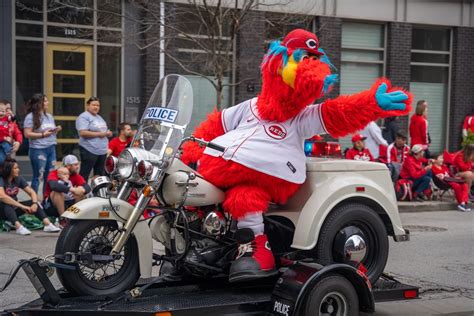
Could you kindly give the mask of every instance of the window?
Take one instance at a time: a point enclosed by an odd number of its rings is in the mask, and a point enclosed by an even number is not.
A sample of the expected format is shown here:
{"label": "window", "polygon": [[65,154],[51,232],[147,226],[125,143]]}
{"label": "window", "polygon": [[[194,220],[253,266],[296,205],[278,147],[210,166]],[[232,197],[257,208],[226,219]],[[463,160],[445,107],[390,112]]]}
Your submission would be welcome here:
{"label": "window", "polygon": [[[347,22],[342,23],[342,37],[341,44],[342,48],[341,55],[340,86],[340,94],[353,94],[370,88],[375,81],[384,74],[385,51],[385,30],[384,25]],[[339,139],[342,148],[352,147],[351,135],[343,138]]]}
{"label": "window", "polygon": [[412,35],[411,66],[411,71],[410,90],[414,96],[414,106],[418,100],[426,100],[429,106],[428,114],[429,130],[431,141],[430,152],[440,152],[445,148],[446,142],[446,127],[450,56],[450,29],[413,28]]}

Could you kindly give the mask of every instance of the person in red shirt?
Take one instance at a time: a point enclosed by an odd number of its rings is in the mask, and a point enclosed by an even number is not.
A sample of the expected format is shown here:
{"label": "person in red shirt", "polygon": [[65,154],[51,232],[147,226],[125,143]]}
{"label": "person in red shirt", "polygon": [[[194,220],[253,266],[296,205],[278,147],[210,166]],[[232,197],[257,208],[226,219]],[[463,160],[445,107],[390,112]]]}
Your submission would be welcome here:
{"label": "person in red shirt", "polygon": [[423,157],[424,153],[422,145],[418,144],[413,146],[408,155],[403,162],[400,174],[400,178],[409,180],[413,181],[413,186],[414,198],[418,200],[422,201],[427,199],[423,192],[429,189],[432,175],[431,167],[432,168],[431,162],[428,162],[427,167],[423,166],[423,161],[427,161]]}
{"label": "person in red shirt", "polygon": [[6,100],[1,100],[0,103],[6,104],[5,105],[5,109],[8,116],[10,116],[10,122],[8,126],[9,131],[9,135],[11,138],[12,144],[12,148],[10,153],[10,157],[14,158],[15,155],[23,141],[23,135],[16,122],[16,118],[12,110],[11,104],[10,101]]}
{"label": "person in red shirt", "polygon": [[119,134],[118,136],[109,141],[109,145],[108,153],[106,154],[118,157],[123,150],[131,143],[133,134],[133,130],[131,128],[130,124],[124,122],[119,124],[119,131],[118,129]]}
{"label": "person in red shirt", "polygon": [[[62,215],[67,208],[84,198],[87,193],[91,191],[90,187],[85,180],[79,173],[79,161],[75,155],[66,155],[63,160],[63,166],[69,170],[69,180],[72,185],[70,186],[64,183],[63,179],[59,177],[57,169],[49,173],[45,186],[44,194],[43,207],[48,215],[58,217]],[[64,193],[72,193],[74,199],[65,200],[65,197]]]}
{"label": "person in red shirt", "polygon": [[[455,175],[462,178],[467,183],[469,191],[470,192],[474,178],[473,168],[474,158],[474,144],[471,143],[466,145],[461,151],[457,152],[454,158],[453,166],[456,168],[458,173]],[[469,197],[472,198],[472,196]]]}
{"label": "person in red shirt", "polygon": [[352,138],[353,147],[346,151],[345,158],[351,160],[373,161],[375,160],[369,150],[365,148],[365,144],[364,140],[367,138],[360,134],[355,134]]}
{"label": "person in red shirt", "polygon": [[474,133],[474,110],[472,110],[471,115],[466,116],[466,117],[463,123],[463,128],[462,132],[463,138],[467,137],[468,133],[468,132],[473,133]]}
{"label": "person in red shirt", "polygon": [[421,145],[425,153],[425,157],[429,158],[430,156],[428,147],[430,142],[428,132],[428,123],[427,119],[428,111],[428,104],[425,100],[421,100],[417,102],[415,113],[411,118],[409,125],[409,133],[411,140],[411,148],[415,145]]}
{"label": "person in red shirt", "polygon": [[444,163],[443,154],[438,154],[433,164],[432,168],[433,176],[435,176],[442,181],[446,183],[454,190],[456,199],[458,204],[458,210],[466,212],[471,211],[470,207],[466,204],[469,202],[468,189],[468,185],[461,178],[457,178],[452,175],[448,168]]}

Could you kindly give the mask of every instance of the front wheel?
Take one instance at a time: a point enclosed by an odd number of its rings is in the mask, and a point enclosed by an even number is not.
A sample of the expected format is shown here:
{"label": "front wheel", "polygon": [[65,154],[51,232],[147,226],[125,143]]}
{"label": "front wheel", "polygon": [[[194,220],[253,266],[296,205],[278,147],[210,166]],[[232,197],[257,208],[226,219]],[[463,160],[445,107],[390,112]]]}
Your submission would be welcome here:
{"label": "front wheel", "polygon": [[383,272],[387,261],[389,245],[385,224],[377,213],[367,205],[356,203],[350,203],[337,208],[328,215],[321,229],[316,248],[316,257],[321,264],[340,263],[361,263],[367,268],[367,276],[373,285]]}
{"label": "front wheel", "polygon": [[315,315],[336,316],[348,316],[359,315],[359,305],[358,296],[352,284],[345,278],[339,275],[333,274],[334,275],[329,275],[317,283],[308,296],[306,305],[305,306],[305,316]]}
{"label": "front wheel", "polygon": [[[137,243],[135,239],[132,235],[126,243],[116,260],[109,262],[97,262],[91,263],[79,262],[75,263],[76,270],[58,269],[57,271],[59,279],[62,285],[71,293],[79,295],[107,295],[121,292],[130,288],[135,284],[139,277],[139,260]],[[94,255],[109,255],[112,248],[119,235],[117,223],[113,221],[78,220],[70,223],[61,233],[56,245],[55,254],[61,255],[70,252],[78,254],[87,253],[91,253]],[[56,263],[63,263],[62,259],[56,259]]]}

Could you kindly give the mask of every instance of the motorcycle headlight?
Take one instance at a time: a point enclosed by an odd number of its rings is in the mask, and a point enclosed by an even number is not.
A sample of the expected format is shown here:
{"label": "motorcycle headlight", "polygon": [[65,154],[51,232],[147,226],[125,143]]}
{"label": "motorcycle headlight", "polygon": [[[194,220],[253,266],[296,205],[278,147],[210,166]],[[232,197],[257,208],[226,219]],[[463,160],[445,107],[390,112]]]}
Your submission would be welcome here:
{"label": "motorcycle headlight", "polygon": [[118,163],[117,168],[119,173],[122,178],[127,179],[131,177],[134,171],[135,165],[135,160],[131,153],[127,150],[125,150],[119,155],[118,159]]}

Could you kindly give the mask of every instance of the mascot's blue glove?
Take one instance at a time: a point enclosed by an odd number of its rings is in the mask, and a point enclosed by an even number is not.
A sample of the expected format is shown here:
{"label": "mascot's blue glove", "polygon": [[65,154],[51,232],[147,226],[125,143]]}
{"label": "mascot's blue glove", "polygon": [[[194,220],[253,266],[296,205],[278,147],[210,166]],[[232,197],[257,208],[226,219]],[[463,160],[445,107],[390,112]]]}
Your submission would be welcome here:
{"label": "mascot's blue glove", "polygon": [[375,95],[376,100],[378,104],[382,109],[387,111],[394,110],[406,110],[406,104],[401,102],[408,99],[408,95],[400,90],[395,91],[387,93],[387,87],[386,83],[382,83],[378,88]]}

